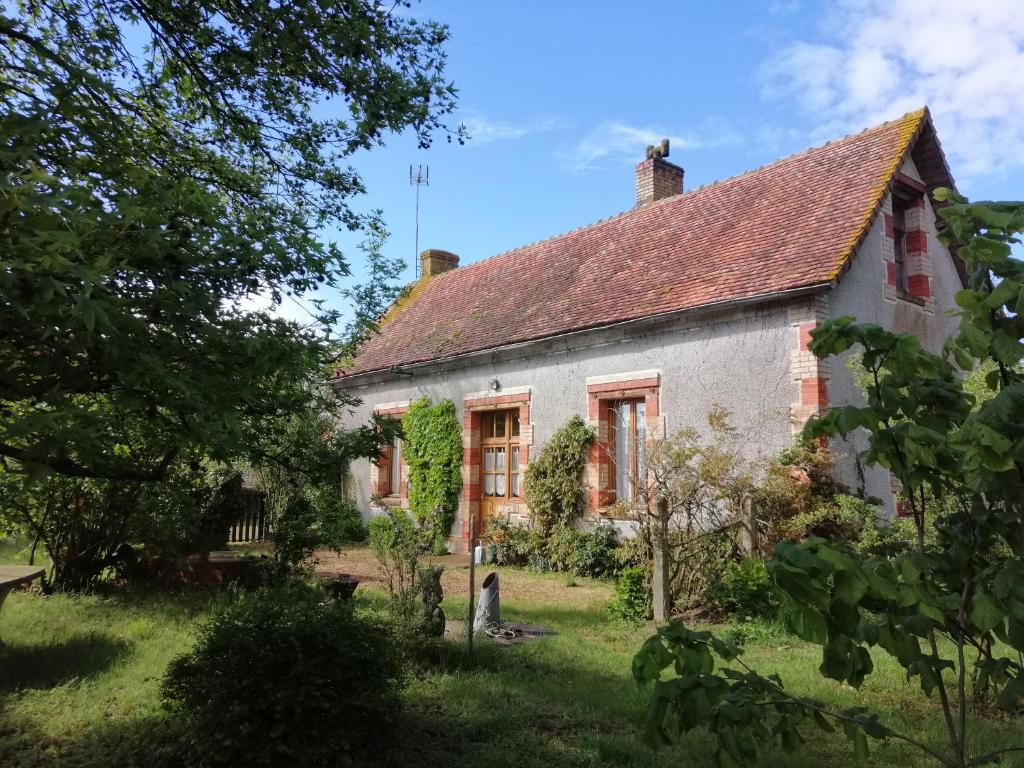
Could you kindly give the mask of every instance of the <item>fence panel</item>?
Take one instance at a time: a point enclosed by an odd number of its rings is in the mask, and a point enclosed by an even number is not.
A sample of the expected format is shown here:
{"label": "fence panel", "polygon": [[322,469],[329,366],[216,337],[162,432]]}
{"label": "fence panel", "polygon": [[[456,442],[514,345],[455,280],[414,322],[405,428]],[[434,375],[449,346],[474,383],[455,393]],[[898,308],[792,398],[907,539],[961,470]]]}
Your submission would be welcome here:
{"label": "fence panel", "polygon": [[251,488],[243,488],[242,513],[229,529],[229,543],[250,543],[263,541],[268,537],[270,527],[265,500],[265,495],[257,489]]}

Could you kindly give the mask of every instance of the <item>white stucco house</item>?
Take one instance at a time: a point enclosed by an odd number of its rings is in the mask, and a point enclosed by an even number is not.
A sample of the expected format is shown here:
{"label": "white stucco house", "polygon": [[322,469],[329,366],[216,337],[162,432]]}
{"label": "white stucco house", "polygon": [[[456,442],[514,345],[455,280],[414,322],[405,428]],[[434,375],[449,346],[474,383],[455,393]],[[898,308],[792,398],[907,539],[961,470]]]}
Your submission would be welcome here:
{"label": "white stucco house", "polygon": [[[457,255],[430,249],[421,255],[422,277],[383,320],[381,330],[331,382],[361,399],[351,423],[365,423],[373,411],[399,417],[415,398],[452,399],[461,413],[464,430],[463,491],[450,543],[456,551],[465,547],[470,516],[528,519],[520,478],[531,458],[572,414],[580,414],[599,431],[586,476],[587,515],[595,519],[613,501],[628,499],[636,482],[637,447],[646,438],[707,424],[707,413],[715,403],[731,410],[752,458],[767,457],[788,446],[807,418],[829,405],[860,401],[851,373],[840,361],[819,361],[806,350],[810,331],[829,317],[847,315],[918,335],[927,347],[937,351],[957,321],[946,315],[964,278],[962,265],[937,238],[935,204],[929,192],[953,183],[927,109],[704,187],[684,191],[684,172],[655,149],[636,167],[636,205],[626,212],[567,233],[460,267]],[[407,487],[398,444],[380,464],[354,463],[347,487],[367,516],[373,494],[403,505]],[[893,506],[892,480],[882,468],[856,472],[851,458],[858,447],[833,441],[841,481]]]}

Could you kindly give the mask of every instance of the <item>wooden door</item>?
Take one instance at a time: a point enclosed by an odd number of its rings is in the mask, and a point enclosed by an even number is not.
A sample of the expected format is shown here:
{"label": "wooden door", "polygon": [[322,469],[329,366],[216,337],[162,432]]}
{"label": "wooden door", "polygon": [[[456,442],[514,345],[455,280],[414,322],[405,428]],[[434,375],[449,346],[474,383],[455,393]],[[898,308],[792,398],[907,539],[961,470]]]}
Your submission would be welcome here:
{"label": "wooden door", "polygon": [[518,409],[488,412],[482,416],[481,494],[481,530],[491,516],[499,513],[504,506],[521,499],[522,489],[521,484],[519,436],[520,430]]}

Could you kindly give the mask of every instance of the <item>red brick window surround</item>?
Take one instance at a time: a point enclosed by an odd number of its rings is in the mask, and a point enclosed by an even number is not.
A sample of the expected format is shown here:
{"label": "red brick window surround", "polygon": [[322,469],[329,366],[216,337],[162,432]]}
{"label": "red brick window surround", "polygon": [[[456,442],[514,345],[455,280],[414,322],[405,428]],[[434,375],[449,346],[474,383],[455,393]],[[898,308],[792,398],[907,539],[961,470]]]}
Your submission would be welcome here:
{"label": "red brick window surround", "polygon": [[[401,438],[396,438],[392,444],[384,448],[380,459],[372,465],[371,478],[372,493],[393,503],[400,503],[408,497],[408,472],[401,455],[402,443]],[[400,421],[409,408],[408,403],[379,405],[374,410],[374,415],[391,417]]]}
{"label": "red brick window surround", "polygon": [[[527,520],[525,504],[512,490],[521,488],[521,478],[529,462],[530,448],[532,444],[531,403],[532,391],[530,387],[514,387],[492,392],[479,392],[466,395],[463,400],[463,484],[460,502],[458,534],[463,548],[469,544],[469,520],[476,520],[476,534],[480,534],[486,521],[481,518],[482,504],[486,480],[482,464],[486,445],[496,449],[505,444],[515,443],[516,476],[511,472],[512,450],[506,446],[502,457],[504,469],[501,481],[497,479],[497,462],[490,473],[493,495],[497,496],[497,488],[501,484],[506,502],[522,512],[513,522],[521,523]],[[500,429],[495,419],[500,412],[502,416]],[[518,433],[513,438],[511,433],[514,429]]]}
{"label": "red brick window surround", "polygon": [[589,450],[587,474],[587,509],[590,514],[597,514],[601,508],[620,500],[631,501],[635,500],[637,484],[642,481],[643,470],[641,459],[645,441],[661,436],[660,389],[661,378],[658,370],[587,379],[588,421],[597,433],[597,440]]}
{"label": "red brick window surround", "polygon": [[888,298],[897,298],[924,305],[928,303],[931,296],[931,268],[928,250],[928,238],[925,226],[927,207],[925,203],[926,188],[921,183],[903,174],[899,174],[891,196],[891,212],[884,213],[886,284]]}

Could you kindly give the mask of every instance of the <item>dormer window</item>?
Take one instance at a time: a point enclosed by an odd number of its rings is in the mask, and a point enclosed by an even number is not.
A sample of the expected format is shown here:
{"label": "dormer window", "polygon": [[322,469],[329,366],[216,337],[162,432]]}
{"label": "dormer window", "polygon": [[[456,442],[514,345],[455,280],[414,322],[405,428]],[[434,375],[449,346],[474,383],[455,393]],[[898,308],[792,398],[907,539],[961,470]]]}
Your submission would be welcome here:
{"label": "dormer window", "polygon": [[909,294],[907,281],[906,246],[906,203],[894,195],[893,204],[893,237],[894,259],[896,267],[896,284],[897,292],[903,297]]}
{"label": "dormer window", "polygon": [[916,303],[924,303],[930,294],[930,284],[927,249],[927,235],[924,228],[925,220],[925,197],[926,189],[922,183],[901,173],[893,189],[891,231],[893,250],[893,262],[890,267],[889,284],[894,288],[898,298]]}

